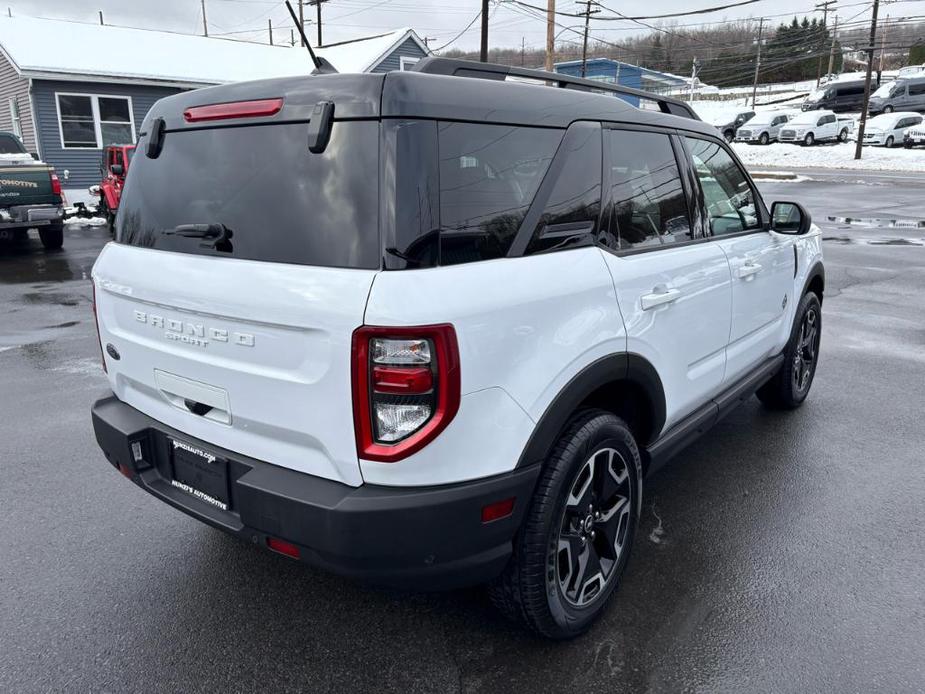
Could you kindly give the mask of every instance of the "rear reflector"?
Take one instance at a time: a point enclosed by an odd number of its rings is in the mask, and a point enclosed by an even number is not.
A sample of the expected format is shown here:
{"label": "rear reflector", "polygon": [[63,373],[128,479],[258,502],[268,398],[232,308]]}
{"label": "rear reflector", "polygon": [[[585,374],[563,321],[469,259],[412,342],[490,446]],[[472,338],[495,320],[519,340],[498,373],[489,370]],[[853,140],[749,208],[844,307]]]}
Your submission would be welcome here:
{"label": "rear reflector", "polygon": [[482,508],[481,515],[482,523],[487,523],[510,516],[513,512],[515,501],[515,497],[510,498],[487,505]]}
{"label": "rear reflector", "polygon": [[296,545],[280,539],[271,537],[266,537],[266,544],[271,550],[296,559],[300,558],[300,553],[299,549]]}
{"label": "rear reflector", "polygon": [[196,122],[240,118],[247,118],[273,115],[281,110],[283,103],[283,98],[223,103],[191,107],[185,110],[183,115],[186,122]]}
{"label": "rear reflector", "polygon": [[120,463],[118,466],[120,473],[128,479],[132,479],[133,474],[131,470],[126,466]]}

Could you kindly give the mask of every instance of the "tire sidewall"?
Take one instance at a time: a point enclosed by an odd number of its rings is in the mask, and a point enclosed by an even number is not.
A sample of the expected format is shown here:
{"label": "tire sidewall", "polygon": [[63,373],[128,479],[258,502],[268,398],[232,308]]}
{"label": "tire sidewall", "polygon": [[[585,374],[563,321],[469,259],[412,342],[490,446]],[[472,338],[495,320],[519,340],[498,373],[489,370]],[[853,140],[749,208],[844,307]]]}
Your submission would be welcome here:
{"label": "tire sidewall", "polygon": [[[636,530],[641,502],[641,460],[630,433],[614,416],[602,415],[595,432],[584,440],[567,458],[550,462],[565,468],[556,495],[556,501],[544,520],[547,536],[545,586],[549,614],[557,629],[567,636],[581,633],[601,614],[617,586],[629,560]],[[555,560],[559,529],[568,494],[579,471],[594,452],[606,448],[615,448],[627,460],[633,498],[626,538],[626,546],[612,575],[601,594],[589,604],[581,607],[569,604],[561,593]]]}
{"label": "tire sidewall", "polygon": [[[810,392],[818,366],[820,349],[821,349],[822,321],[821,303],[815,293],[807,292],[801,300],[793,327],[791,336],[786,353],[784,366],[792,400],[796,404],[803,402]],[[817,320],[816,354],[808,384],[804,391],[799,391],[796,387],[793,380],[793,361],[799,340],[801,327],[805,316],[810,309],[815,307]]]}
{"label": "tire sidewall", "polygon": [[770,138],[768,134],[766,133],[762,133],[759,139],[759,143],[762,145],[766,145],[770,144]]}

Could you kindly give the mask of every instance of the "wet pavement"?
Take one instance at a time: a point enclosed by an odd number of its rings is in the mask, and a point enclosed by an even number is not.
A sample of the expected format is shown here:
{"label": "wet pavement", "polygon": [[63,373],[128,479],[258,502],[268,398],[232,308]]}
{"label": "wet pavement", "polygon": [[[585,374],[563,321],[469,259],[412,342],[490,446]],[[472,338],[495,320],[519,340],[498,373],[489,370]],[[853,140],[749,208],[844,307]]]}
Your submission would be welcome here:
{"label": "wet pavement", "polygon": [[88,404],[105,389],[91,310],[90,267],[108,235],[102,229],[69,229],[62,252],[47,255],[34,237],[25,247],[0,249],[0,692],[64,691],[159,692],[229,691],[524,692],[721,691],[923,691],[925,687],[925,305],[925,230],[832,223],[826,217],[925,219],[925,181],[869,178],[852,171],[845,180],[760,183],[768,200],[801,199],[825,229],[828,274],[821,361],[811,397],[799,412],[767,413],[752,399],[648,482],[642,520],[627,575],[607,613],[589,634],[570,643],[546,643],[501,620],[479,589],[434,595],[370,589],[257,550],[189,518],[148,496],[114,472],[97,449],[90,425]]}

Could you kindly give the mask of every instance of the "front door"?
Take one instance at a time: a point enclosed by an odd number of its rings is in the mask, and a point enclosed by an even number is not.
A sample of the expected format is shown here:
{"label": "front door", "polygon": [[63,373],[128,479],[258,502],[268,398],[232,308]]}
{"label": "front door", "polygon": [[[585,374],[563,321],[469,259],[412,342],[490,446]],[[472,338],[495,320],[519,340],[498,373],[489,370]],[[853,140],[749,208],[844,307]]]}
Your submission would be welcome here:
{"label": "front door", "polygon": [[608,252],[603,253],[614,281],[617,298],[626,329],[628,352],[645,357],[661,376],[666,399],[666,428],[702,405],[720,390],[725,369],[725,350],[730,328],[731,282],[729,266],[722,248],[708,241],[697,242],[697,226],[691,224],[691,210],[670,136],[662,132],[609,129],[605,132],[605,183],[608,189],[609,226],[606,231]]}
{"label": "front door", "polygon": [[787,333],[785,323],[792,297],[795,263],[793,237],[768,231],[765,222],[766,214],[755,191],[744,173],[727,149],[717,141],[688,137],[686,142],[696,173],[711,234],[725,253],[730,265],[732,281],[732,319],[726,355],[725,384],[730,384],[782,349]]}

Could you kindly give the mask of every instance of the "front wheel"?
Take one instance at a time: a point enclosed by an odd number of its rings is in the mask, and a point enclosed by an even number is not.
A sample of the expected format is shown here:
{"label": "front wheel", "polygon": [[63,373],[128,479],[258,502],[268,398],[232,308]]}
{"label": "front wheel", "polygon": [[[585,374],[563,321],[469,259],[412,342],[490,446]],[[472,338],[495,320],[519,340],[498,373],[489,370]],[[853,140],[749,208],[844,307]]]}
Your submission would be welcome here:
{"label": "front wheel", "polygon": [[888,136],[885,142],[885,147],[888,148],[893,148],[895,141],[893,136]]}
{"label": "front wheel", "polygon": [[591,408],[577,413],[564,431],[546,461],[521,529],[515,539],[513,555],[504,572],[489,588],[492,601],[508,616],[543,636],[559,639],[571,638],[587,630],[603,612],[627,564],[636,529],[640,500],[641,460],[638,448],[631,432],[623,420],[606,411]]}
{"label": "front wheel", "polygon": [[765,132],[766,133],[762,133],[759,139],[759,143],[762,145],[768,145],[770,141],[769,135]]}
{"label": "front wheel", "polygon": [[47,250],[56,250],[61,248],[63,244],[63,233],[64,229],[62,224],[44,226],[39,229],[39,234],[42,245]]}
{"label": "front wheel", "polygon": [[734,140],[735,132],[731,130],[728,130],[724,132],[724,137],[726,141],[730,143]]}
{"label": "front wheel", "polygon": [[884,114],[888,114],[893,112],[894,111],[894,107],[890,105],[888,105],[884,107],[883,112]]}
{"label": "front wheel", "polygon": [[903,146],[907,149],[912,149],[913,147],[913,143],[910,141],[905,141]]}
{"label": "front wheel", "polygon": [[757,396],[763,404],[773,409],[794,409],[802,404],[807,396],[813,381],[817,365],[821,338],[821,303],[815,293],[808,292],[800,302],[790,340],[784,352],[784,361],[777,374],[757,391]]}
{"label": "front wheel", "polygon": [[803,141],[804,146],[811,146],[815,143],[814,133],[807,133]]}

